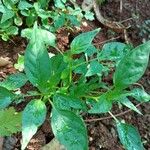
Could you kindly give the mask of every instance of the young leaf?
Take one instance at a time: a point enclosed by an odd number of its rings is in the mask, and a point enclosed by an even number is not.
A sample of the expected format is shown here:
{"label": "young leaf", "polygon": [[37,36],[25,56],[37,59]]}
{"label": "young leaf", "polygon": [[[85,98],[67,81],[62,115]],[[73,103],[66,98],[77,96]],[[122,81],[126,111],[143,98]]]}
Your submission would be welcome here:
{"label": "young leaf", "polygon": [[[47,45],[49,45],[55,47],[55,43],[56,37],[54,34],[46,30],[37,28],[36,31],[37,33],[38,31],[41,40]],[[27,28],[21,31],[21,36],[24,37],[29,38],[27,39],[32,40],[32,35],[34,31],[33,32],[34,29]]]}
{"label": "young leaf", "polygon": [[89,32],[83,33],[74,38],[74,39],[71,44],[71,50],[72,54],[78,54],[82,52],[85,52],[91,45],[92,40],[93,40],[96,35],[100,30],[101,29],[96,29],[94,30]]}
{"label": "young leaf", "polygon": [[51,68],[52,68],[50,59],[44,43],[43,36],[42,38],[41,33],[36,24],[35,25],[32,34],[32,36],[30,42],[27,47],[25,54],[25,71],[27,76],[29,80],[33,85],[38,87],[41,90],[43,90],[46,85],[46,83],[50,77],[51,75]]}
{"label": "young leaf", "polygon": [[123,43],[117,42],[111,42],[104,44],[104,45],[101,52],[100,52],[98,56],[99,60],[109,60],[118,61],[128,53],[130,51],[127,49],[127,45]]}
{"label": "young leaf", "polygon": [[47,7],[48,4],[50,0],[38,0],[39,5],[40,3],[41,8],[43,8]]}
{"label": "young leaf", "polygon": [[0,110],[5,108],[11,104],[12,103],[14,96],[15,98],[14,94],[9,91],[5,88],[4,87],[0,87]]}
{"label": "young leaf", "polygon": [[68,96],[61,94],[56,94],[55,96],[54,94],[53,101],[54,105],[58,108],[64,110],[71,110],[71,108],[78,109],[76,110],[82,109],[80,110],[85,110],[87,109],[85,104],[84,101],[81,100],[70,96]]}
{"label": "young leaf", "polygon": [[126,97],[125,97],[120,100],[118,101],[120,102],[127,107],[133,110],[141,115],[143,114],[135,107],[135,105]]}
{"label": "young leaf", "polygon": [[67,0],[57,0],[53,1],[55,2],[55,7],[61,8],[61,9],[65,8],[65,4]]}
{"label": "young leaf", "polygon": [[148,42],[142,45],[141,45],[134,49],[130,52],[124,57],[123,58],[119,63],[117,67],[113,78],[115,87],[119,89],[124,89],[128,87],[130,85],[136,82],[141,78],[145,71],[147,67],[149,59],[150,49],[150,41],[148,41]]}
{"label": "young leaf", "polygon": [[88,112],[92,114],[105,113],[111,110],[112,106],[112,101],[113,100],[109,99],[108,100],[107,93],[106,93],[102,95],[96,100],[98,101],[90,100],[89,103],[92,107]]}
{"label": "young leaf", "polygon": [[1,8],[0,11],[1,12],[3,13],[1,19],[1,23],[3,23],[8,20],[14,17],[15,13],[11,10],[3,6],[2,10]]}
{"label": "young leaf", "polygon": [[103,68],[103,64],[102,66],[98,61],[92,61],[89,65],[89,67],[87,73],[84,75],[87,77],[92,76],[96,74],[101,74]]}
{"label": "young leaf", "polygon": [[18,9],[23,10],[29,10],[27,9],[34,7],[32,5],[25,0],[21,0],[20,2],[19,0]]}
{"label": "young leaf", "polygon": [[28,103],[23,112],[22,125],[22,150],[24,150],[28,143],[32,137],[37,131],[38,127],[42,125],[46,117],[46,107],[43,101],[39,100],[32,100],[32,101]]}
{"label": "young leaf", "polygon": [[13,74],[7,77],[4,81],[0,82],[0,86],[4,87],[9,90],[14,90],[23,86],[23,84],[24,86],[27,81],[27,76],[26,78],[25,74],[21,73],[15,73],[17,74]]}
{"label": "young leaf", "polygon": [[14,108],[8,108],[10,109],[0,110],[0,136],[10,136],[11,134],[16,133],[19,131],[21,131],[21,121],[22,117],[21,113],[17,113]]}
{"label": "young leaf", "polygon": [[127,124],[119,122],[117,124],[117,129],[121,143],[122,143],[125,149],[130,150],[144,150],[144,148],[141,141],[141,138],[137,130],[134,126]]}
{"label": "young leaf", "polygon": [[82,119],[78,116],[72,112],[71,111],[63,110],[59,110],[53,107],[52,112],[51,124],[53,132],[56,137],[60,142],[62,144],[68,149],[66,150],[87,150],[88,148],[88,144],[87,131],[84,123]]}
{"label": "young leaf", "polygon": [[150,95],[143,90],[139,88],[136,88],[134,89],[129,92],[128,91],[128,96],[130,96],[136,99],[137,101],[142,102],[146,102],[150,101]]}
{"label": "young leaf", "polygon": [[18,58],[17,63],[14,64],[15,69],[18,69],[21,73],[24,69],[24,56],[23,55],[19,55],[18,53]]}

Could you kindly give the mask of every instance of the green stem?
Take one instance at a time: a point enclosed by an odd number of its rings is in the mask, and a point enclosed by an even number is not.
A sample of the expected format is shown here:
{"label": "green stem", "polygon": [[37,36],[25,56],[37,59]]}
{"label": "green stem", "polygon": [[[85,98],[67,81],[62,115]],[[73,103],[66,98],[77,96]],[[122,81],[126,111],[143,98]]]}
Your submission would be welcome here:
{"label": "green stem", "polygon": [[120,122],[119,121],[109,110],[109,113],[116,122]]}

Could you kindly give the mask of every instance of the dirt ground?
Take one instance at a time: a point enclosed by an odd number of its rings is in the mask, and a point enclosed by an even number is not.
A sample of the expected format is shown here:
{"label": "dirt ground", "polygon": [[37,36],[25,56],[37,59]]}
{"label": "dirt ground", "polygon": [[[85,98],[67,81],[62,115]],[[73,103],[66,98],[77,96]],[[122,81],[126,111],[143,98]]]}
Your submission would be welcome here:
{"label": "dirt ground", "polygon": [[[129,25],[131,26],[128,30],[127,34],[130,41],[134,46],[141,44],[143,40],[148,40],[148,36],[150,35],[150,31],[143,32],[143,27],[144,21],[150,19],[150,14],[149,10],[150,6],[150,0],[124,0],[121,6],[119,0],[107,0],[100,8],[104,16],[108,19],[119,21],[124,21],[125,25]],[[119,141],[116,131],[115,125],[112,119],[104,119],[100,121],[95,121],[87,122],[88,133],[89,137],[89,142],[90,150],[123,150],[123,148]],[[138,107],[143,114],[143,116],[137,114],[133,112],[129,112],[119,117],[123,119],[127,122],[136,126],[140,133],[146,150],[150,150],[150,104],[143,104]],[[5,56],[9,57],[12,63],[15,63],[17,58],[18,53],[20,54],[24,53],[24,49],[26,48],[26,40],[16,37],[10,41],[6,43],[7,42],[0,41],[0,56]],[[116,33],[108,29],[101,25],[98,21],[91,22],[93,23],[88,22],[88,26],[81,28],[83,32],[91,30],[101,26],[102,29],[100,33],[93,42],[97,47],[101,47],[104,43],[112,39],[116,39],[118,41],[124,42],[124,34]],[[40,128],[29,144],[27,150],[39,150],[43,146],[48,143],[53,139],[53,134],[49,125],[49,120],[47,119],[44,124]],[[20,145],[21,133],[5,138],[3,150],[20,150]],[[66,34],[67,30],[63,29],[63,30],[57,32],[58,46],[64,50],[68,48],[68,45],[70,41],[70,37]],[[142,84],[147,92],[150,93],[150,65],[145,74],[139,82]],[[4,68],[0,68],[0,81],[4,78],[9,74],[16,72],[12,64]],[[115,105],[113,109],[113,114],[118,114],[123,112],[127,110],[126,108],[118,109],[117,110]],[[107,115],[89,116],[85,116],[85,119],[88,120],[95,118],[102,118],[108,116]],[[23,109],[25,104],[21,104],[21,109]]]}

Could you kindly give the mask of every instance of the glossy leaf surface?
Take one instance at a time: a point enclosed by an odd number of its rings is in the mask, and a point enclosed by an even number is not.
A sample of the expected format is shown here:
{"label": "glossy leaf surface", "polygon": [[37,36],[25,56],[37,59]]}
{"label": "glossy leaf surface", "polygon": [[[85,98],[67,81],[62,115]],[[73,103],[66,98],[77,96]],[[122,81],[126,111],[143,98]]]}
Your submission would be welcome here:
{"label": "glossy leaf surface", "polygon": [[125,56],[120,62],[117,67],[113,78],[115,87],[119,89],[124,89],[128,87],[130,85],[136,82],[141,78],[145,71],[147,67],[149,59],[150,49],[150,41],[148,41],[148,42],[142,45],[141,45],[134,49]]}
{"label": "glossy leaf surface", "polygon": [[119,122],[117,124],[117,129],[119,136],[121,142],[126,150],[144,150],[144,148],[141,141],[141,137],[140,137],[139,133],[135,127],[131,125]]}
{"label": "glossy leaf surface", "polygon": [[78,54],[82,52],[85,52],[91,45],[92,40],[93,40],[96,35],[100,30],[101,29],[96,29],[94,30],[89,32],[83,33],[74,38],[74,39],[71,44],[71,52],[74,54]]}
{"label": "glossy leaf surface", "polygon": [[68,149],[66,150],[87,150],[88,148],[88,144],[87,131],[84,123],[82,119],[78,116],[72,112],[70,111],[64,110],[60,110],[53,108],[52,113],[51,124],[53,132],[55,136],[59,141],[62,144]]}
{"label": "glossy leaf surface", "polygon": [[22,143],[22,150],[24,150],[30,140],[35,133],[36,133],[39,126],[42,125],[46,117],[46,107],[44,103],[40,100],[33,100],[29,102],[25,108],[23,112],[22,127],[22,138],[23,136]]}

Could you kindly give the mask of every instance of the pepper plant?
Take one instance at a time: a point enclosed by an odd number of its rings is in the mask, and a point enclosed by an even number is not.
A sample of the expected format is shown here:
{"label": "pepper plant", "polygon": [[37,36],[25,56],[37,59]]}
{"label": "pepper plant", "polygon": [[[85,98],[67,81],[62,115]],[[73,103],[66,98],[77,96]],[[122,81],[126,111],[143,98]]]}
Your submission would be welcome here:
{"label": "pepper plant", "polygon": [[[53,56],[50,56],[47,50],[48,46],[56,47],[55,44],[55,36],[51,33],[43,29],[35,23],[34,28],[25,36],[29,38],[29,43],[25,51],[24,62],[24,72],[11,75],[0,83],[0,136],[8,136],[19,131],[22,131],[22,150],[24,150],[31,139],[38,129],[45,121],[47,112],[51,110],[51,114],[49,117],[50,124],[55,137],[65,146],[67,150],[88,150],[88,138],[86,126],[82,117],[84,113],[93,114],[108,113],[112,115],[116,123],[117,131],[121,142],[126,150],[143,150],[144,148],[139,133],[135,127],[126,123],[120,119],[115,117],[111,112],[112,105],[115,103],[121,104],[140,114],[142,114],[131,101],[130,96],[139,102],[148,102],[150,99],[150,95],[145,92],[143,88],[128,88],[133,84],[137,82],[143,75],[148,65],[150,50],[150,41],[135,48],[132,48],[123,43],[115,42],[106,43],[100,52],[91,42],[100,31],[100,29],[96,29],[92,31],[81,34],[74,38],[70,45],[70,49],[63,53],[57,53]],[[22,112],[16,112],[12,106],[26,100],[26,98],[30,98],[30,101],[26,105]],[[35,87],[35,91],[29,91],[25,94],[21,93],[20,88],[26,84],[26,81]],[[110,75],[112,69],[114,70],[113,77],[113,84],[103,81],[104,78]],[[49,109],[48,105],[51,105],[51,109]],[[7,107],[11,105],[8,109]]]}

